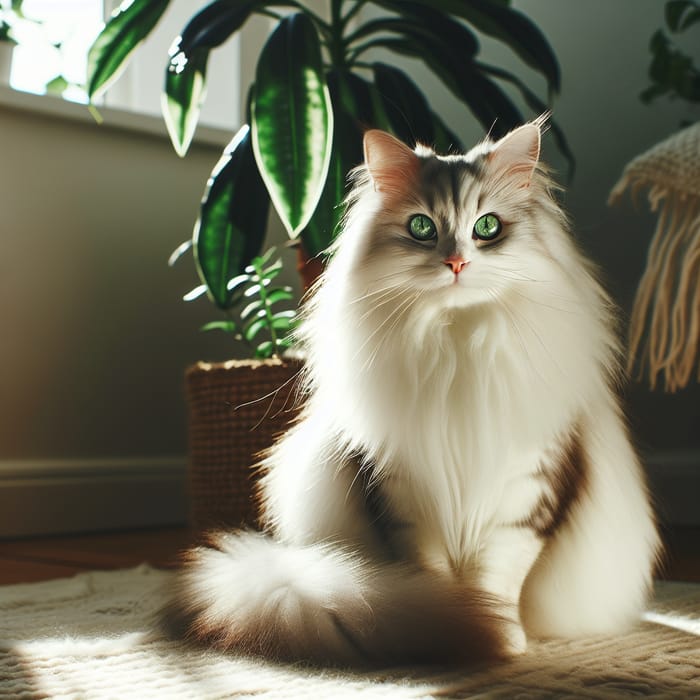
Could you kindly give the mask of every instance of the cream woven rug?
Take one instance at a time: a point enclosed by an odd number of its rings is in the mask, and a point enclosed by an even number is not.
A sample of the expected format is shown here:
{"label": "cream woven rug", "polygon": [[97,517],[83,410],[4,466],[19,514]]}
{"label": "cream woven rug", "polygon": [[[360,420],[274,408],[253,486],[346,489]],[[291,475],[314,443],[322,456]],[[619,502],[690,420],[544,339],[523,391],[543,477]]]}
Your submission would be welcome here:
{"label": "cream woven rug", "polygon": [[354,698],[414,699],[419,698],[617,698],[624,697],[665,698],[700,698],[700,584],[659,583],[654,601],[639,628],[621,638],[532,644],[526,656],[495,668],[408,670],[363,674],[311,670],[196,649],[158,637],[148,630],[162,601],[161,589],[172,574],[143,566],[128,570],[84,573],[70,579],[0,588],[0,698],[139,698],[208,700],[213,698],[260,699],[308,698],[315,700]]}

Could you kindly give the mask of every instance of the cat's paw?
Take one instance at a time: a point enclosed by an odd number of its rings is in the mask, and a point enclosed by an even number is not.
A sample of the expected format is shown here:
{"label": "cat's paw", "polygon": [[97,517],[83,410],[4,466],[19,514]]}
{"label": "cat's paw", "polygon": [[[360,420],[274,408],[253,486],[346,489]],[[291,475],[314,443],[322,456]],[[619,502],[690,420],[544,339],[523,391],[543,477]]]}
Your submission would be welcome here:
{"label": "cat's paw", "polygon": [[503,629],[503,647],[505,655],[509,657],[518,656],[524,654],[527,649],[527,638],[522,626],[519,622],[508,622]]}

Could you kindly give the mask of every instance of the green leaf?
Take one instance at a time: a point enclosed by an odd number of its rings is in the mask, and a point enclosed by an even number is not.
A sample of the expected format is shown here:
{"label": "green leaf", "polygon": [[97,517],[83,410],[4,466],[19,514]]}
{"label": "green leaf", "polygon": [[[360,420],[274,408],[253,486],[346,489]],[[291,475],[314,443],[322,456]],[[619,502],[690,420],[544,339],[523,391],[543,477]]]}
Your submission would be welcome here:
{"label": "green leaf", "polygon": [[292,318],[273,318],[271,324],[275,331],[286,332],[290,331],[293,327],[293,323]]}
{"label": "green leaf", "polygon": [[288,322],[295,318],[297,313],[295,310],[286,310],[277,312],[272,315],[273,322],[278,321],[282,322],[283,320]]}
{"label": "green leaf", "polygon": [[275,344],[270,340],[266,340],[258,345],[255,351],[255,355],[256,359],[268,359],[273,356],[276,350]]}
{"label": "green leaf", "polygon": [[[512,74],[506,71],[496,67],[480,63],[478,67],[487,74],[514,85],[520,92],[525,102],[536,114],[542,114],[548,111],[547,105],[518,78]],[[556,144],[558,149],[568,162],[569,170],[568,176],[571,181],[575,171],[575,158],[563,131],[555,121],[551,118],[549,125]]]}
{"label": "green leaf", "polygon": [[263,267],[269,263],[272,258],[276,253],[276,248],[273,246],[266,250],[263,254],[255,258],[252,262],[253,265],[259,267]]}
{"label": "green leaf", "polygon": [[694,10],[688,13],[681,23],[678,31],[683,31],[691,26],[700,22],[700,5],[696,4]]}
{"label": "green leaf", "polygon": [[333,70],[328,73],[327,80],[334,116],[334,145],[326,181],[318,207],[301,236],[305,253],[310,257],[315,257],[327,249],[338,230],[344,211],[343,203],[348,192],[348,172],[363,161],[363,131],[369,126],[389,128],[375,117],[375,100],[372,95],[373,86],[355,74],[343,71]]}
{"label": "green leaf", "polygon": [[[374,86],[365,79],[354,73],[335,69],[328,72],[326,76],[334,114],[343,113],[346,118],[346,126],[353,126],[355,132],[360,136],[359,145],[352,149],[354,153],[359,154],[354,165],[362,162],[362,134],[368,125],[379,126],[375,109],[377,101],[373,94]],[[334,151],[344,146],[343,142],[334,140]]]}
{"label": "green leaf", "polygon": [[245,290],[243,296],[248,298],[258,294],[260,294],[261,288],[266,286],[270,284],[270,280],[264,279],[261,283],[257,283],[253,284]]}
{"label": "green leaf", "polygon": [[195,132],[205,94],[208,51],[198,48],[187,57],[181,52],[171,59],[166,69],[164,92],[161,97],[161,110],[171,141],[176,152],[181,157],[185,157]]}
{"label": "green leaf", "polygon": [[388,0],[377,3],[397,12],[401,17],[382,18],[368,22],[360,27],[351,37],[358,38],[380,32],[389,32],[414,37],[420,50],[421,37],[426,37],[432,42],[437,40],[452,48],[458,48],[463,60],[475,56],[479,48],[479,43],[471,30],[442,11],[430,6],[426,3],[410,2],[403,0]]}
{"label": "green leaf", "polygon": [[280,274],[283,268],[281,265],[276,267],[271,267],[268,272],[264,272],[263,277],[265,284],[268,284]]}
{"label": "green leaf", "polygon": [[690,15],[698,12],[698,5],[690,0],[670,0],[666,3],[665,10],[665,16],[667,25],[674,33],[686,28],[687,17],[683,21],[683,17],[688,10]]}
{"label": "green leaf", "polygon": [[263,276],[267,276],[272,275],[276,276],[283,268],[283,263],[280,257],[275,262],[268,266],[263,269],[262,272]]}
{"label": "green leaf", "polygon": [[200,328],[200,331],[206,332],[214,330],[220,330],[225,332],[235,334],[238,330],[236,323],[232,320],[227,320],[225,321],[215,321],[207,323]]}
{"label": "green leaf", "polygon": [[88,51],[87,72],[87,94],[91,101],[103,94],[118,77],[136,48],[152,30],[170,3],[170,0],[126,0],[112,15]]}
{"label": "green leaf", "polygon": [[674,32],[678,30],[681,18],[690,3],[686,0],[668,0],[665,5],[664,12],[667,25]]}
{"label": "green leaf", "polygon": [[170,267],[174,266],[177,261],[189,250],[191,249],[193,244],[192,239],[188,239],[177,247],[170,256],[168,260],[168,266]]}
{"label": "green leaf", "polygon": [[423,60],[433,72],[457,98],[468,106],[484,128],[497,138],[523,122],[523,117],[518,109],[504,92],[481,72],[474,62],[466,62],[460,63],[457,56],[451,53],[449,48],[436,43],[430,45],[429,50],[421,50],[413,41],[401,39],[382,39],[381,43],[387,48],[398,53]]}
{"label": "green leaf", "polygon": [[514,104],[500,89],[478,71],[475,65],[474,58],[478,45],[472,33],[462,24],[444,14],[414,2],[399,2],[395,0],[383,0],[380,4],[401,13],[402,19],[385,20],[386,26],[399,35],[395,38],[381,36],[366,44],[365,48],[383,47],[404,55],[423,61],[461,101],[467,105],[487,131],[494,129],[496,135],[502,134],[522,122],[522,117]]}
{"label": "green leaf", "polygon": [[267,318],[263,316],[263,317],[255,319],[244,327],[243,335],[247,341],[252,342],[259,333],[264,329],[268,327],[268,323]]}
{"label": "green leaf", "polygon": [[257,163],[273,203],[291,238],[296,238],[308,223],[317,206],[327,175],[332,150],[333,117],[328,90],[324,79],[319,38],[311,20],[304,13],[297,13],[282,20],[265,45],[258,61],[253,100],[251,105],[253,146]]}
{"label": "green leaf", "polygon": [[258,299],[249,304],[240,312],[240,316],[241,320],[246,321],[251,317],[254,313],[257,314],[265,304],[264,300]]}
{"label": "green leaf", "polygon": [[183,301],[192,301],[206,294],[208,292],[206,283],[201,285],[199,285],[183,296]]}
{"label": "green leaf", "polygon": [[267,3],[258,0],[215,0],[194,15],[183,30],[175,45],[175,51],[188,55],[193,51],[203,47],[210,49],[219,46],[241,27],[258,6],[263,6]]}
{"label": "green leaf", "polygon": [[668,94],[669,90],[667,87],[659,85],[652,85],[640,93],[640,97],[641,101],[647,104],[651,102],[657,98]]}
{"label": "green leaf", "polygon": [[222,309],[230,308],[235,297],[235,288],[231,286],[232,278],[240,274],[254,257],[260,253],[266,229],[269,199],[263,183],[259,175],[252,152],[250,131],[247,125],[242,127],[228,146],[211,174],[203,199],[193,238],[196,265],[201,279],[208,287],[210,299]]}
{"label": "green leaf", "polygon": [[426,99],[423,94],[403,71],[391,66],[381,63],[374,63],[372,67],[376,87],[384,103],[385,111],[389,118],[393,131],[400,139],[409,144],[423,143],[429,145],[433,143],[435,135],[433,118]]}
{"label": "green leaf", "polygon": [[207,64],[210,50],[222,43],[241,27],[259,2],[248,0],[216,0],[194,16],[174,43],[169,52],[170,59],[166,69],[165,86],[161,101],[162,111],[171,140],[176,151],[181,157],[186,154],[195,131],[205,93]]}
{"label": "green leaf", "polygon": [[58,75],[46,84],[46,92],[49,94],[53,94],[60,95],[69,87],[69,83],[62,75]]}
{"label": "green leaf", "polygon": [[270,306],[281,301],[293,300],[295,298],[291,287],[285,287],[281,288],[277,288],[267,291],[266,296],[268,305]]}
{"label": "green leaf", "polygon": [[251,276],[246,273],[242,273],[230,279],[227,284],[227,290],[230,292],[234,292],[239,289],[244,285],[251,282]]}
{"label": "green leaf", "polygon": [[277,350],[284,350],[289,348],[293,346],[295,342],[295,338],[291,332],[282,338],[277,340]]}
{"label": "green leaf", "polygon": [[545,76],[552,91],[557,93],[560,89],[560,71],[557,59],[549,43],[539,28],[523,13],[503,3],[490,0],[433,0],[432,5],[441,10],[464,19],[480,31],[501,41],[511,48],[525,63]]}

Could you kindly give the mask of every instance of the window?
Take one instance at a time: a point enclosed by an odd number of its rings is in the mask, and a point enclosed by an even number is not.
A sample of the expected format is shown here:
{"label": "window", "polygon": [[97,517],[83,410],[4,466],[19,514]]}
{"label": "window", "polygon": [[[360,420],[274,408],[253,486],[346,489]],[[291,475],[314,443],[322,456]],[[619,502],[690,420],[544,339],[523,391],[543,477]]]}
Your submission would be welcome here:
{"label": "window", "polygon": [[[66,100],[87,103],[85,89],[87,51],[101,28],[103,19],[120,4],[119,0],[23,0],[22,11],[27,19],[17,21],[12,28],[19,45],[13,51],[10,86],[17,90],[42,94],[48,91],[59,94]],[[160,96],[169,48],[189,19],[204,4],[198,0],[173,0],[153,32],[136,51],[128,68],[103,99],[104,105],[160,117]],[[234,37],[211,54],[207,74],[209,89],[207,99],[202,109],[201,123],[231,130],[240,126],[240,66],[238,37]],[[8,8],[11,0],[0,0],[1,7]]]}
{"label": "window", "polygon": [[[13,24],[13,31],[18,44],[13,51],[10,86],[21,91],[43,94],[51,85],[66,99],[85,103],[87,99],[82,86],[86,79],[86,60],[87,50],[100,29],[103,17],[103,0],[23,0],[22,11],[27,19]],[[61,85],[60,78],[67,80],[67,85]]]}

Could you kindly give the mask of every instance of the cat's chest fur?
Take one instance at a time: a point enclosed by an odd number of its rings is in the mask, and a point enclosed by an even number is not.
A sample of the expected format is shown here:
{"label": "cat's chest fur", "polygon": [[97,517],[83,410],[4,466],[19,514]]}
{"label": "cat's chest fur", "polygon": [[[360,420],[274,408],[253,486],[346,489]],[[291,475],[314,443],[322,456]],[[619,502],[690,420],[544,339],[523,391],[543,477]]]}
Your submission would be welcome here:
{"label": "cat's chest fur", "polygon": [[412,351],[404,344],[402,353],[382,369],[383,380],[396,388],[384,395],[395,403],[389,409],[393,418],[386,427],[402,437],[392,448],[392,455],[385,463],[383,491],[391,512],[400,525],[397,531],[402,553],[438,570],[465,571],[479,555],[480,548],[495,527],[527,518],[542,493],[536,475],[547,451],[571,423],[572,405],[548,406],[557,399],[542,391],[542,380],[528,363],[519,359],[513,351],[507,326],[497,317],[473,319],[458,318],[436,328],[430,343]]}

